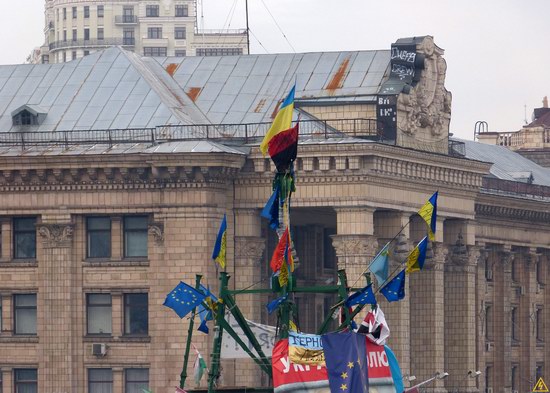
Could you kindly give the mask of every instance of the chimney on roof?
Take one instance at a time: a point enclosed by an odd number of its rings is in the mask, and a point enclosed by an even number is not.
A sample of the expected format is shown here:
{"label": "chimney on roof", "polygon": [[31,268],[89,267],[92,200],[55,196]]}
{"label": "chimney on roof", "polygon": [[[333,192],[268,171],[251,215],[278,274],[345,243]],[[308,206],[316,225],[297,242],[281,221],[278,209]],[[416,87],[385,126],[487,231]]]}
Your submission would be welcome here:
{"label": "chimney on roof", "polygon": [[543,96],[542,105],[543,103],[543,108],[548,108],[548,98],[546,95],[544,98]]}

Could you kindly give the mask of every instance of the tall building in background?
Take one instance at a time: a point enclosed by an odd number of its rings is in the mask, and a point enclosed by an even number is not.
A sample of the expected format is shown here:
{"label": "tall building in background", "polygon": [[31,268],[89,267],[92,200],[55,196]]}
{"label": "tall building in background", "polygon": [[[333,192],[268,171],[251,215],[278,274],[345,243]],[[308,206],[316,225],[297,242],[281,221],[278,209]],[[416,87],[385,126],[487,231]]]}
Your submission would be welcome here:
{"label": "tall building in background", "polygon": [[78,0],[46,0],[45,9],[45,42],[38,55],[35,50],[28,60],[33,63],[60,63],[76,59],[110,46],[120,46],[144,56],[154,56],[158,57],[173,56],[178,57],[199,55],[200,56],[238,55],[247,53],[247,39],[246,30],[199,30],[197,22],[197,9],[196,0],[157,0],[147,1],[137,0],[133,1],[123,0],[90,0],[85,2]]}

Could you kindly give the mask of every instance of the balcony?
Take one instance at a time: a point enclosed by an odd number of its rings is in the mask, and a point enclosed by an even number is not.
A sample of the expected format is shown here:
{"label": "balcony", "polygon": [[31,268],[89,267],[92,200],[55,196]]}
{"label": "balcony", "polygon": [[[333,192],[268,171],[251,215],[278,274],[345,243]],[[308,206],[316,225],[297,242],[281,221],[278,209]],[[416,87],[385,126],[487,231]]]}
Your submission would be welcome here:
{"label": "balcony", "polygon": [[63,49],[70,48],[91,48],[95,47],[118,46],[135,46],[135,38],[120,38],[106,38],[101,40],[97,39],[84,40],[82,39],[78,40],[56,41],[49,44],[50,51]]}
{"label": "balcony", "polygon": [[137,25],[138,21],[138,17],[135,15],[119,15],[115,16],[115,24],[118,25]]}

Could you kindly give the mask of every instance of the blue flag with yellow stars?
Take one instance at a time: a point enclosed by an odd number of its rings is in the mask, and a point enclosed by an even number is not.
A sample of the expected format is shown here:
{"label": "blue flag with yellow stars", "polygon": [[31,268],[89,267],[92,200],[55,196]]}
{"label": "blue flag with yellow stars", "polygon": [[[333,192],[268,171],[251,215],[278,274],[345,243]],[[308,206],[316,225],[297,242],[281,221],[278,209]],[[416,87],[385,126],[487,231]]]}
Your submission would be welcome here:
{"label": "blue flag with yellow stars", "polygon": [[386,298],[390,302],[399,301],[405,297],[405,269],[404,269],[388,283],[379,290]]}
{"label": "blue flag with yellow stars", "polygon": [[368,393],[368,372],[366,348],[366,336],[352,332],[344,333],[330,333],[322,336],[322,343],[325,356],[325,360],[331,393]]}
{"label": "blue flag with yellow stars", "polygon": [[180,318],[182,318],[189,313],[192,309],[198,305],[207,297],[194,288],[180,281],[180,282],[167,296],[163,304],[168,307],[173,309]]}
{"label": "blue flag with yellow stars", "polygon": [[376,305],[377,303],[372,288],[372,283],[363,288],[349,296],[344,303],[347,308],[354,305],[359,304],[363,305],[368,304]]}

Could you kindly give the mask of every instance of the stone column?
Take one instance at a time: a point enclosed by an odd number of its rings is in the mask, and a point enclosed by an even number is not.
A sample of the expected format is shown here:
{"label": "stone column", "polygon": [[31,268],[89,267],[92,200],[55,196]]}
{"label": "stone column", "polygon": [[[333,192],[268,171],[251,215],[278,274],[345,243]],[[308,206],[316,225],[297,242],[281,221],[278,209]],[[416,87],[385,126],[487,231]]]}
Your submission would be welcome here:
{"label": "stone column", "polygon": [[77,307],[78,303],[72,287],[75,276],[75,266],[72,255],[73,226],[69,215],[60,217],[42,217],[42,223],[36,226],[42,242],[42,253],[38,263],[39,275],[43,279],[39,282],[38,303],[37,312],[39,344],[39,381],[40,391],[46,393],[73,393],[78,387],[74,378],[76,369],[79,365],[75,358],[73,321],[81,312]]}
{"label": "stone column", "polygon": [[[423,271],[409,275],[410,281],[409,285],[410,311],[410,338],[411,374],[416,376],[418,381],[423,381],[433,377],[434,373],[445,371],[444,312],[444,268],[448,250],[447,246],[441,243],[433,242],[429,246]],[[435,392],[445,392],[444,380],[436,380],[425,389]]]}
{"label": "stone column", "polygon": [[[543,322],[544,355],[543,359],[544,363],[544,367],[543,369],[544,375],[548,375],[550,371],[550,249],[544,249],[539,263],[542,263],[540,282],[541,282],[543,295],[543,303],[544,305],[543,314],[544,324]],[[546,381],[547,385],[550,381]]]}
{"label": "stone column", "polygon": [[[261,264],[263,261],[262,257],[265,247],[265,239],[261,237],[261,223],[260,212],[255,209],[237,209],[235,220],[235,274],[234,279],[236,288],[245,288],[257,282],[261,279]],[[261,381],[268,382],[262,378],[264,373],[256,364],[252,359],[240,359],[236,361],[235,370],[235,386],[259,386]],[[248,295],[236,295],[236,300],[240,310],[247,319],[256,322],[261,322],[261,313],[262,307],[265,307],[265,302],[260,300],[261,296],[254,294]],[[263,284],[264,287],[270,283]]]}
{"label": "stone column", "polygon": [[500,393],[511,393],[511,319],[510,314],[511,310],[510,301],[511,301],[510,294],[512,286],[511,266],[514,255],[509,246],[504,246],[492,251],[490,256],[490,260],[494,267],[494,298],[493,302],[494,312],[494,349],[493,353],[494,375],[494,391]]}
{"label": "stone column", "polygon": [[[486,265],[489,264],[488,258],[489,254],[484,243],[480,243],[476,242],[476,245],[479,249],[480,254],[478,260],[476,284],[476,322],[477,360],[477,366],[476,370],[481,370],[484,374],[486,370],[486,334],[485,329],[487,316],[485,311],[488,290],[489,286],[485,275]],[[485,385],[486,375],[482,374],[478,379],[479,392],[484,392],[487,386]]]}
{"label": "stone column", "polygon": [[[0,220],[1,232],[1,245],[10,245],[12,237],[12,229],[11,220],[7,219]],[[1,249],[1,261],[10,261],[12,258],[12,246],[2,246]]]}
{"label": "stone column", "polygon": [[475,371],[477,366],[476,357],[476,276],[477,264],[480,252],[478,247],[465,245],[461,234],[459,233],[456,243],[450,250],[449,261],[445,267],[445,347],[446,353],[445,362],[446,370],[450,375],[445,381],[446,388],[453,392],[477,392],[476,379],[467,377],[469,371]]}
{"label": "stone column", "polygon": [[112,371],[113,373],[113,388],[112,392],[115,393],[123,393],[124,391],[124,371],[122,367],[113,367]]}
{"label": "stone column", "polygon": [[13,376],[13,372],[12,368],[4,367],[0,369],[0,373],[2,373],[2,384],[3,392],[7,392],[8,393],[13,391],[14,389],[12,381]]}
{"label": "stone column", "polygon": [[518,254],[518,264],[520,268],[519,275],[520,286],[519,295],[519,306],[518,310],[519,326],[520,352],[518,390],[528,392],[532,390],[535,383],[536,359],[536,336],[535,332],[536,314],[536,263],[539,257],[536,253],[536,249],[527,249],[523,252]]}

